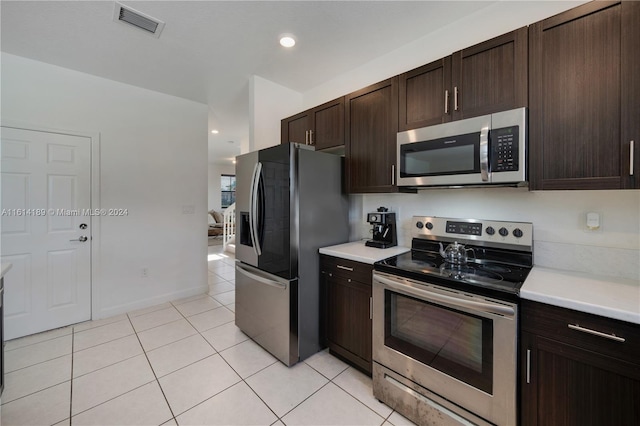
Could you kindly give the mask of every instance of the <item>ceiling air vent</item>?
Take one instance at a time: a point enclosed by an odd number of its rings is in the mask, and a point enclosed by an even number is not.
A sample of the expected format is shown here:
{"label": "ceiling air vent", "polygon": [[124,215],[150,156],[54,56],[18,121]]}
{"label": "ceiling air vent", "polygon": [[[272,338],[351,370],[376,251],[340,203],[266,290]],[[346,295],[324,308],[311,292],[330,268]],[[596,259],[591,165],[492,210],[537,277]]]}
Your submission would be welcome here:
{"label": "ceiling air vent", "polygon": [[133,9],[129,7],[116,2],[114,10],[113,19],[114,21],[124,23],[135,27],[154,37],[158,38],[165,24],[164,22]]}

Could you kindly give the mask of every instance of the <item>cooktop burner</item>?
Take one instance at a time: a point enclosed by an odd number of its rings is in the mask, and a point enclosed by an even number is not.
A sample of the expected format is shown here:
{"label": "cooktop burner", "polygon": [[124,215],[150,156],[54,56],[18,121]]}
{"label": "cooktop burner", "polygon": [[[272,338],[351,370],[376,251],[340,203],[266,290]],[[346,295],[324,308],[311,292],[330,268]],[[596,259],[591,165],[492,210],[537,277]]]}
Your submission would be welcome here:
{"label": "cooktop burner", "polygon": [[413,217],[415,226],[412,251],[374,263],[374,270],[418,280],[491,296],[511,299],[516,298],[532,266],[532,225],[525,223],[499,222],[424,217]]}

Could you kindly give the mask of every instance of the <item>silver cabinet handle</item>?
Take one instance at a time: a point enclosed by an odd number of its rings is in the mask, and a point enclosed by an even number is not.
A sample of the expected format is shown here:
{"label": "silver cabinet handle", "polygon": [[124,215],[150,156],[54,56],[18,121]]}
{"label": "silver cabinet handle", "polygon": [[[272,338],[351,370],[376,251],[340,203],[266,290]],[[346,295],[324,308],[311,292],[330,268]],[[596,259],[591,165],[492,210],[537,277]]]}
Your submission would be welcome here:
{"label": "silver cabinet handle", "polygon": [[85,236],[81,236],[77,239],[73,239],[68,241],[73,241],[86,242],[88,239],[89,238]]}
{"label": "silver cabinet handle", "polygon": [[352,272],[353,270],[353,268],[348,267],[340,265],[337,265],[335,266],[339,269],[346,270]]}
{"label": "silver cabinet handle", "polygon": [[314,133],[313,130],[309,130],[309,143],[310,145],[314,145],[313,134]]}
{"label": "silver cabinet handle", "polygon": [[530,382],[530,375],[531,369],[530,371],[531,363],[531,350],[527,349],[526,360],[526,383],[529,384]]}
{"label": "silver cabinet handle", "polygon": [[445,90],[444,99],[444,112],[445,114],[449,114],[449,90]]}
{"label": "silver cabinet handle", "polygon": [[630,176],[633,176],[634,174],[634,140],[631,140],[630,143]]}
{"label": "silver cabinet handle", "polygon": [[395,185],[395,165],[391,165],[391,184],[392,186]]}
{"label": "silver cabinet handle", "polygon": [[601,337],[619,342],[625,342],[626,340],[625,338],[619,337],[614,334],[609,334],[601,332],[587,328],[582,327],[576,324],[577,325],[571,324],[567,324],[570,329],[590,334]]}
{"label": "silver cabinet handle", "polygon": [[457,86],[455,87],[454,88],[454,111],[458,111],[459,110],[458,101],[458,97],[459,91]]}
{"label": "silver cabinet handle", "polygon": [[309,141],[308,143],[309,138],[308,134],[308,130],[306,131],[305,132],[305,144],[308,145]]}

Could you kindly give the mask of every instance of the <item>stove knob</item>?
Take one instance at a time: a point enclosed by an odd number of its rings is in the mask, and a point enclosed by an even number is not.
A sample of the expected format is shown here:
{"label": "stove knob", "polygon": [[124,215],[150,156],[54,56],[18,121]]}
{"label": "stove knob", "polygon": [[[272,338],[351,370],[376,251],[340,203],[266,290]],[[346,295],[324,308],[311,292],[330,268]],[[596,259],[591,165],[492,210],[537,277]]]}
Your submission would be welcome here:
{"label": "stove knob", "polygon": [[508,236],[509,233],[507,229],[503,227],[499,229],[499,234],[504,237]]}
{"label": "stove knob", "polygon": [[427,229],[432,230],[433,228],[433,224],[431,222],[427,222],[426,225]]}
{"label": "stove knob", "polygon": [[517,228],[513,230],[513,235],[517,238],[521,238],[523,235],[523,231],[521,229]]}
{"label": "stove knob", "polygon": [[422,229],[424,225],[423,224],[423,223],[419,221],[416,224],[416,226],[418,229]]}
{"label": "stove knob", "polygon": [[494,235],[495,233],[495,229],[492,227],[490,226],[486,228],[485,232],[489,235]]}

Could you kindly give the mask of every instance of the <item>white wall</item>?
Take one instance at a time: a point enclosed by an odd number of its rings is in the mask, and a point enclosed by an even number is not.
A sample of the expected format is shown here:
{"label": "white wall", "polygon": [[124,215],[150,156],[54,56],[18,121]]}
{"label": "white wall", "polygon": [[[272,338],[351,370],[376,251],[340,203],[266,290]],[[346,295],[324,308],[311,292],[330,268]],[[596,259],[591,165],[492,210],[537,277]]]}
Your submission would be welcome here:
{"label": "white wall", "polygon": [[235,175],[235,167],[232,163],[228,165],[214,164],[209,163],[208,166],[208,210],[212,210],[221,211],[221,181],[220,176],[223,174]]}
{"label": "white wall", "polygon": [[[100,134],[100,208],[127,208],[130,214],[125,217],[102,217],[99,221],[99,239],[93,243],[101,255],[93,283],[94,307],[93,318],[100,318],[203,292],[207,290],[207,241],[206,237],[207,187],[207,106],[197,103],[12,55],[2,53],[2,119],[21,122],[40,127]],[[195,214],[182,214],[183,206],[193,206]],[[141,278],[142,267],[149,268],[149,278]]]}
{"label": "white wall", "polygon": [[250,83],[250,141],[248,147],[241,146],[241,152],[244,153],[280,144],[281,126],[281,119],[285,118],[303,110],[302,105],[302,94],[257,76],[252,76]]}
{"label": "white wall", "polygon": [[[352,195],[352,230],[352,239],[367,238],[370,227],[366,222],[366,213],[375,211],[377,207],[384,206],[396,212],[400,231],[398,241],[400,245],[410,246],[412,227],[410,221],[413,215],[532,222],[534,230],[534,261],[536,265],[640,280],[640,190],[594,191],[547,191],[531,192],[524,188],[471,188],[467,189],[439,189],[421,190],[417,194],[367,195]],[[598,231],[588,231],[586,225],[586,212],[596,212],[600,214],[601,226]]]}

